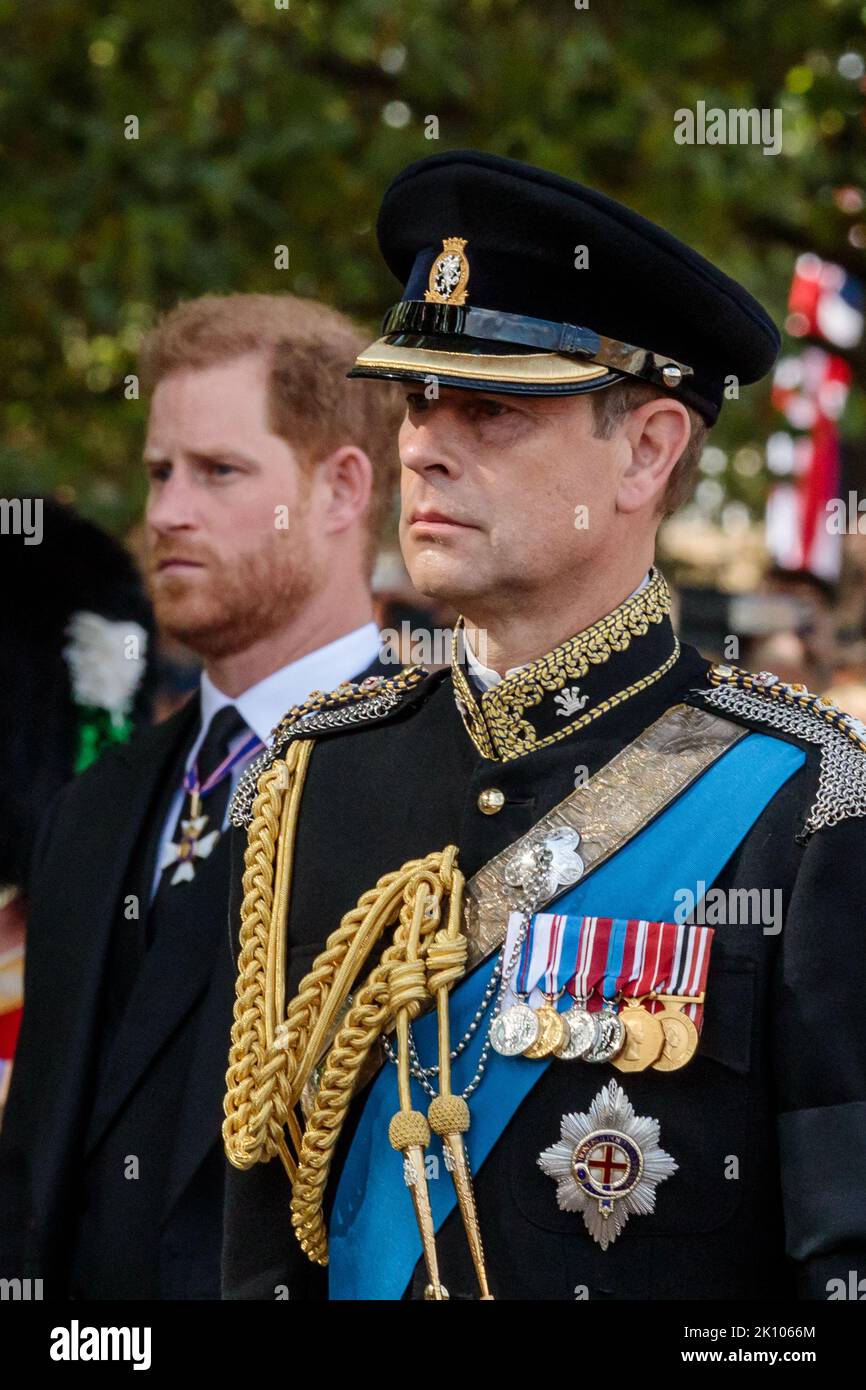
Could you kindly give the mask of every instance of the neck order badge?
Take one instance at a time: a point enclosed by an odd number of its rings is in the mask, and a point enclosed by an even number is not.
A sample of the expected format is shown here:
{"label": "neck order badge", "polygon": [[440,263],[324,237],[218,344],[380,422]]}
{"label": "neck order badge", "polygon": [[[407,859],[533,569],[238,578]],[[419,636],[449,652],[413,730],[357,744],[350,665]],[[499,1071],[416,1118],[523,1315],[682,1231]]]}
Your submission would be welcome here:
{"label": "neck order badge", "polygon": [[[265,746],[253,732],[239,746],[220,759],[212,770],[208,770],[210,748],[208,741],[214,734],[214,741],[224,744],[236,729],[241,732],[245,724],[234,707],[228,707],[215,717],[196,763],[186,771],[183,782],[184,797],[189,799],[189,815],[179,819],[180,837],[165,846],[159,864],[160,873],[176,865],[169,881],[171,886],[194,878],[196,860],[207,859],[220,837],[222,824],[218,824],[206,834],[202,834],[211,817],[201,813],[202,800],[228,779],[235,768],[245,763]],[[228,732],[224,738],[222,728]]]}

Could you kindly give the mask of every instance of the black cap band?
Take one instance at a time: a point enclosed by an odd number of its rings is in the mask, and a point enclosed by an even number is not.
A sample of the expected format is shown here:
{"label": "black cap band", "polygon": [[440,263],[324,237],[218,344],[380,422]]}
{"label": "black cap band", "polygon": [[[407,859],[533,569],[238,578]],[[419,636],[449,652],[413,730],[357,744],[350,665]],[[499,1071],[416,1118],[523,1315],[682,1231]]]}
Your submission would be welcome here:
{"label": "black cap band", "polygon": [[613,370],[675,390],[686,377],[694,375],[692,368],[671,358],[604,336],[584,327],[495,310],[417,300],[402,300],[386,312],[382,327],[383,336],[400,333],[431,335],[456,335],[529,347],[561,354],[579,356]]}

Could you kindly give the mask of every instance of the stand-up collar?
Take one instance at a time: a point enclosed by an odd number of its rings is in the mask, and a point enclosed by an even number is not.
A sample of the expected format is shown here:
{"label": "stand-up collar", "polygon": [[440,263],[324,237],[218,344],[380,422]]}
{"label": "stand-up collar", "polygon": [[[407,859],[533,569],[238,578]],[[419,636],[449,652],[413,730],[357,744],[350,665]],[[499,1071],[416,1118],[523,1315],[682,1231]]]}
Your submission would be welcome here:
{"label": "stand-up collar", "polygon": [[504,762],[558,741],[587,725],[664,675],[674,665],[680,650],[669,618],[670,593],[662,574],[653,567],[649,581],[606,616],[536,660],[511,670],[482,694],[475,690],[467,668],[463,616],[455,626],[452,653],[452,675],[456,702],[469,736],[482,756]]}

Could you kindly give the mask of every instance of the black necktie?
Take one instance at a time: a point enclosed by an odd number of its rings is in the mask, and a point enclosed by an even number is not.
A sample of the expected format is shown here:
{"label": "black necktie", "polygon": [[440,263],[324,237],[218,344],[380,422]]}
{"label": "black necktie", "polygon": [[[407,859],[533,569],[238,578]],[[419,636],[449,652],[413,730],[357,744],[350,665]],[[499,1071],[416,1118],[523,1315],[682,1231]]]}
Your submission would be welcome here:
{"label": "black necktie", "polygon": [[[185,842],[193,876],[172,882],[182,860],[171,861],[162,872],[147,920],[147,944],[155,937],[166,900],[175,895],[182,896],[190,892],[208,857],[196,855],[190,850],[193,843],[216,844],[207,838],[214,832],[220,834],[232,780],[231,775],[227,773],[201,800],[197,816],[208,818],[193,837],[184,834],[184,823],[192,820],[191,797],[185,793],[171,840],[177,846]],[[231,746],[241,735],[250,733],[236,707],[229,705],[220,710],[213,718],[195,760],[199,785],[203,786],[227,756]]]}

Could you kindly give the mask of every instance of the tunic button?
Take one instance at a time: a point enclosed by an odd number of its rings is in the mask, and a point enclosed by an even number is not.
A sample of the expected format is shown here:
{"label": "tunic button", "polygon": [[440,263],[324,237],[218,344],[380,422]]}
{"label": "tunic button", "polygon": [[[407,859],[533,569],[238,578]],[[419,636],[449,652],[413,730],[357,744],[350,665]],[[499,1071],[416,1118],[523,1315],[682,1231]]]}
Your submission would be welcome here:
{"label": "tunic button", "polygon": [[505,795],[499,788],[491,787],[481,791],[477,800],[478,809],[485,815],[491,815],[499,812],[505,803]]}

